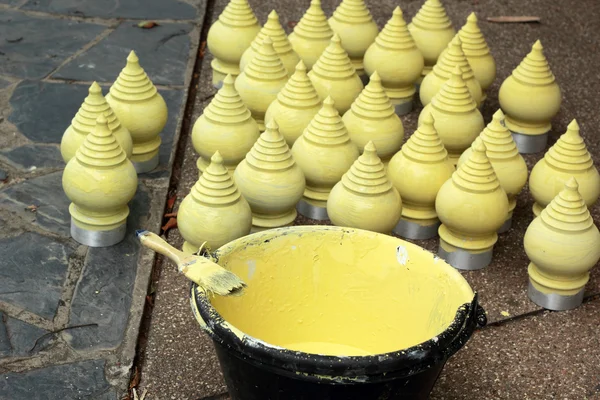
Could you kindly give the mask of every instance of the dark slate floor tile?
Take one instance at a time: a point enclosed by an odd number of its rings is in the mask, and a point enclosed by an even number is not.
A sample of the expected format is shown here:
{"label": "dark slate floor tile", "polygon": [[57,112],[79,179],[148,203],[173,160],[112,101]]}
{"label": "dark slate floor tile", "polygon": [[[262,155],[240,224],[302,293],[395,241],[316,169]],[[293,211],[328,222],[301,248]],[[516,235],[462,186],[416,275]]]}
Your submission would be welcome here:
{"label": "dark slate floor tile", "polygon": [[134,234],[135,230],[140,228],[142,219],[146,218],[149,208],[150,199],[147,192],[138,187],[138,191],[134,199],[129,205],[131,212],[128,222],[126,238],[120,243],[111,247],[99,248],[90,248],[87,255],[81,279],[77,286],[72,302],[70,317],[70,326],[96,323],[98,326],[77,328],[64,333],[71,345],[75,350],[90,349],[102,349],[113,348],[119,345],[122,339],[128,320],[133,288],[137,270],[137,263],[140,247],[139,243]]}
{"label": "dark slate floor tile", "polygon": [[9,373],[0,375],[0,399],[21,400],[62,400],[93,399],[97,398],[111,388],[104,375],[105,360],[92,360],[82,362],[53,366],[21,373]]}
{"label": "dark slate floor tile", "polygon": [[[0,192],[0,206],[14,213],[25,220],[37,225],[46,230],[52,232],[65,236],[70,236],[70,215],[68,209],[70,202],[64,193],[62,186],[62,171],[58,171],[53,173],[24,181],[6,188]],[[34,204],[37,208],[36,213],[26,208]]]}
{"label": "dark slate floor tile", "polygon": [[13,318],[7,318],[6,324],[8,336],[13,349],[12,356],[26,356],[31,355],[44,349],[48,344],[51,338],[50,335],[44,336],[48,331],[35,326]]}
{"label": "dark slate floor tile", "polygon": [[0,78],[0,89],[2,89],[12,84],[13,83],[9,80],[5,79],[1,77]]}
{"label": "dark slate floor tile", "polygon": [[110,389],[104,393],[101,394],[93,397],[89,400],[120,400],[118,397],[115,389]]}
{"label": "dark slate floor tile", "polygon": [[18,169],[27,171],[33,168],[57,168],[64,167],[64,162],[61,156],[60,150],[57,146],[37,145],[26,145],[11,149],[0,151],[0,159],[2,159],[15,168]]}
{"label": "dark slate floor tile", "polygon": [[6,171],[1,169],[0,170],[0,183],[8,178],[8,175]]}
{"label": "dark slate floor tile", "polygon": [[125,65],[127,56],[131,50],[135,51],[140,60],[140,64],[144,69],[153,83],[167,85],[183,85],[191,45],[189,33],[194,25],[181,23],[165,23],[151,29],[139,29],[134,21],[123,21],[118,28],[107,37],[82,54],[77,57],[53,74],[53,78],[60,78],[90,81],[113,82]]}
{"label": "dark slate floor tile", "polygon": [[197,9],[190,5],[182,1],[172,0],[110,0],[106,1],[88,0],[31,0],[22,8],[24,9],[79,16],[121,18],[148,19],[152,18],[157,19],[195,19],[197,14]]}
{"label": "dark slate floor tile", "polygon": [[30,16],[22,13],[10,11],[3,11],[0,15],[0,43],[0,73],[27,79],[40,79],[46,76],[51,72],[67,58],[73,54],[103,31],[106,27],[90,23],[61,19]]}
{"label": "dark slate floor tile", "polygon": [[64,132],[68,127],[88,93],[89,88],[85,85],[28,81],[22,81],[16,88],[10,100],[12,111],[8,119],[11,123],[15,124],[21,133],[34,142],[43,143],[60,143]]}
{"label": "dark slate floor tile", "polygon": [[29,232],[15,237],[0,239],[0,300],[22,307],[27,310],[40,316],[51,320],[54,316],[57,309],[67,272],[69,255],[76,249],[70,244],[57,243],[53,239],[34,233]]}
{"label": "dark slate floor tile", "polygon": [[10,342],[6,325],[8,318],[4,313],[0,312],[0,358],[2,357],[9,356],[12,352],[12,347]]}

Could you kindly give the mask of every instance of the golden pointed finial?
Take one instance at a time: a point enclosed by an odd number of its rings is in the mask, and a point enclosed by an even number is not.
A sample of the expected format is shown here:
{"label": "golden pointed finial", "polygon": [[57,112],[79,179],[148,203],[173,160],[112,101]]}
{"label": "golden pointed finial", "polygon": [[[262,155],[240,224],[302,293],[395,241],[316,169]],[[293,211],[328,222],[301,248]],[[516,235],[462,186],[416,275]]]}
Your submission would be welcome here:
{"label": "golden pointed finial", "polygon": [[483,94],[482,103],[486,97],[485,93],[495,79],[496,75],[496,65],[487,43],[477,23],[477,17],[473,11],[468,17],[465,24],[458,33],[461,40],[461,46],[465,56],[476,78],[481,86]]}
{"label": "golden pointed finial", "polygon": [[340,114],[344,114],[350,107],[355,98],[357,97],[363,88],[363,84],[351,62],[347,52],[342,48],[340,37],[336,34],[334,34],[329,44],[311,70],[308,75],[321,99],[328,96],[332,97]]}
{"label": "golden pointed finial", "polygon": [[72,121],[70,126],[66,129],[61,140],[60,148],[63,159],[66,163],[72,158],[87,136],[95,128],[97,118],[101,115],[106,117],[109,128],[125,152],[128,158],[131,158],[133,145],[131,135],[125,126],[121,124],[119,120],[107,102],[103,94],[100,85],[94,81],[88,90],[88,94]]}
{"label": "golden pointed finial", "polygon": [[538,305],[545,308],[558,311],[576,308],[583,302],[585,286],[589,279],[589,272],[600,259],[600,234],[580,193],[578,182],[572,175],[565,182],[563,188],[552,200],[539,217],[534,219],[528,227],[524,237],[524,247],[528,257],[531,261],[528,267],[529,283],[528,294],[530,299]]}
{"label": "golden pointed finial", "polygon": [[404,136],[404,130],[402,122],[396,114],[390,101],[382,86],[379,75],[376,70],[372,75],[368,84],[352,104],[351,109],[343,115],[343,119],[352,140],[359,148],[361,152],[369,141],[374,141],[378,150],[378,155],[386,165],[389,160],[401,147]]}
{"label": "golden pointed finial", "polygon": [[127,160],[127,156],[119,144],[109,127],[108,122],[105,116],[101,114],[96,120],[96,125],[86,137],[82,145],[77,151],[75,156],[79,161],[88,165],[99,167],[112,167],[120,164]]}
{"label": "golden pointed finial", "polygon": [[216,249],[227,243],[250,233],[252,222],[252,216],[249,204],[241,194],[231,175],[223,163],[223,158],[218,150],[210,157],[210,163],[188,194],[183,200],[178,210],[178,229],[185,240],[182,250],[187,253],[196,253],[204,243],[211,249]]}
{"label": "golden pointed finial", "polygon": [[424,67],[422,73],[423,77],[430,73],[438,58],[456,33],[449,18],[443,6],[439,0],[426,0],[408,26],[411,35],[424,58]]}
{"label": "golden pointed finial", "polygon": [[579,190],[589,208],[597,201],[600,194],[600,176],[583,139],[580,134],[578,123],[574,119],[569,125],[567,130],[532,169],[529,182],[530,190],[536,202],[533,207],[534,214],[538,216],[544,208],[558,193],[558,189],[572,176],[578,180],[580,186]]}
{"label": "golden pointed finial", "polygon": [[351,227],[389,234],[401,217],[402,201],[400,196],[387,177],[385,168],[381,160],[377,155],[377,148],[370,140],[365,146],[363,154],[356,160],[332,190],[327,203],[327,209],[329,217],[334,225]]}
{"label": "golden pointed finial", "polygon": [[438,163],[448,159],[448,153],[434,126],[434,120],[432,114],[428,112],[415,132],[411,135],[401,150],[404,156],[420,163]]}
{"label": "golden pointed finial", "polygon": [[280,23],[279,16],[275,10],[272,10],[268,17],[267,21],[253,41],[248,49],[244,53],[240,61],[240,70],[243,71],[250,60],[255,56],[266,37],[268,37],[272,40],[274,49],[281,61],[288,75],[291,76],[294,71],[294,68],[300,59],[293,49],[291,44],[284,30]]}
{"label": "golden pointed finial", "polygon": [[256,54],[249,62],[245,68],[235,81],[235,87],[254,118],[258,124],[261,132],[265,130],[264,119],[268,106],[276,99],[278,93],[285,85],[288,79],[287,73],[279,57],[275,52],[271,38],[268,35],[263,41]]}
{"label": "golden pointed finial", "polygon": [[[234,81],[232,75],[227,75],[223,81],[223,85],[195,123],[192,130],[192,143],[198,156],[197,165],[201,175],[209,165],[210,158],[218,151],[222,156],[224,166],[232,173],[258,138],[260,134],[259,127],[234,86]],[[228,134],[223,134],[225,128]]]}
{"label": "golden pointed finial", "polygon": [[420,98],[423,105],[427,105],[432,99],[446,81],[451,77],[452,73],[456,66],[460,67],[462,78],[465,82],[470,92],[473,99],[479,107],[482,97],[482,91],[480,83],[476,80],[473,72],[462,49],[460,36],[456,34],[447,47],[441,54],[430,75],[424,78],[420,88]]}
{"label": "golden pointed finial", "polygon": [[307,68],[302,60],[297,65],[294,73],[283,88],[277,95],[277,97],[269,106],[265,115],[265,120],[277,119],[279,126],[279,130],[290,147],[302,133],[312,119],[317,113],[321,107],[322,103],[315,89],[307,75]]}
{"label": "golden pointed finial", "polygon": [[329,24],[326,16],[322,9],[320,0],[312,0],[309,7],[298,23],[289,37],[292,46],[295,51],[305,63],[309,71],[317,61],[319,57],[328,45],[334,33]]}
{"label": "golden pointed finial", "polygon": [[359,151],[357,147],[351,140],[347,130],[335,106],[334,100],[329,95],[323,102],[323,106],[311,121],[303,133],[294,144],[292,148],[292,155],[304,173],[306,180],[306,187],[303,198],[298,207],[300,213],[310,218],[323,220],[327,219],[326,204],[331,188],[336,184],[359,156]]}
{"label": "golden pointed finial", "polygon": [[246,162],[258,169],[274,171],[282,171],[291,168],[295,163],[292,157],[289,147],[282,136],[279,131],[279,127],[275,120],[270,120],[266,125],[266,130],[260,136],[250,151],[246,156]]}

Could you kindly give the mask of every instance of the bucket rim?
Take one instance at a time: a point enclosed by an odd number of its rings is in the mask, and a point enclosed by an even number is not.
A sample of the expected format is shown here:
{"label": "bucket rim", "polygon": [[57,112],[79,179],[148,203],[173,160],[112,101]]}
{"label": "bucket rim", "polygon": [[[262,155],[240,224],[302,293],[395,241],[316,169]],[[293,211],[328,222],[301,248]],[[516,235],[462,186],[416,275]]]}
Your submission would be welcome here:
{"label": "bucket rim", "polygon": [[[451,323],[443,332],[424,342],[398,351],[365,356],[342,356],[314,354],[288,349],[270,344],[242,332],[224,319],[211,303],[209,294],[192,282],[190,295],[191,307],[196,318],[201,327],[215,342],[248,361],[257,362],[264,367],[274,368],[279,373],[295,373],[288,367],[292,366],[296,374],[303,374],[305,379],[330,379],[339,382],[356,383],[358,376],[386,375],[380,378],[387,381],[398,375],[406,376],[415,374],[429,368],[434,364],[443,363],[467,342],[477,327],[484,327],[487,322],[485,312],[478,302],[478,293],[474,290],[472,300],[459,306]],[[386,236],[375,232],[352,228],[320,225],[322,226],[298,226],[278,228],[269,230],[267,236],[277,237],[277,234],[311,232],[318,230],[351,231]],[[252,234],[225,244],[213,253],[205,254],[218,262],[221,255],[236,247],[241,242],[256,243],[261,236],[265,236],[266,231]],[[448,265],[449,273],[453,271],[469,285],[459,271]],[[393,238],[426,251],[427,250],[410,242],[391,236]]]}

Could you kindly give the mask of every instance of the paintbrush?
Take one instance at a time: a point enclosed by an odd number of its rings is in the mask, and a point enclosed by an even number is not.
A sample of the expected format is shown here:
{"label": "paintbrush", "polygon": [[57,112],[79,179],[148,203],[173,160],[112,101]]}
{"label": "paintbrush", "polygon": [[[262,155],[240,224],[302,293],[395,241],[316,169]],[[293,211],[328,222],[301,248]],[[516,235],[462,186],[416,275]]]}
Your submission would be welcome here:
{"label": "paintbrush", "polygon": [[144,230],[139,230],[135,232],[142,245],[151,249],[175,262],[180,272],[184,274],[188,279],[194,282],[199,286],[204,289],[222,296],[235,295],[239,295],[246,285],[242,280],[233,273],[225,269],[216,263],[202,256],[187,254],[173,247],[157,235],[151,232]]}

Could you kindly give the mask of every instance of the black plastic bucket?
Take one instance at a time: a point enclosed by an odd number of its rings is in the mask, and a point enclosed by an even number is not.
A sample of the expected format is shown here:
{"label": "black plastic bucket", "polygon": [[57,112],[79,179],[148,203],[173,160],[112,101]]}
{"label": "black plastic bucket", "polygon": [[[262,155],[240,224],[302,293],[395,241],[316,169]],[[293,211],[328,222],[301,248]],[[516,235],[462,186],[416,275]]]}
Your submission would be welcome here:
{"label": "black plastic bucket", "polygon": [[[193,283],[191,291],[191,305],[196,318],[203,329],[212,338],[230,395],[233,400],[327,400],[358,399],[362,400],[427,399],[448,358],[460,349],[468,340],[476,328],[486,325],[486,317],[483,309],[478,305],[476,292],[471,300],[458,307],[454,318],[443,331],[426,341],[401,350],[365,356],[340,356],[315,354],[292,350],[268,343],[244,333],[223,318],[211,303],[212,298]],[[355,234],[372,236],[377,234],[353,229],[330,227],[292,227],[262,232],[240,239],[224,246],[211,255],[217,260],[233,253],[237,257],[250,246],[278,246],[277,238],[287,234],[297,235],[299,239],[296,243],[302,247],[302,235],[314,235],[315,229],[329,236],[338,234],[341,241]],[[416,246],[395,238],[383,240],[390,244],[400,243],[414,253]],[[443,262],[435,257],[435,263]],[[225,261],[221,265],[228,266]]]}

